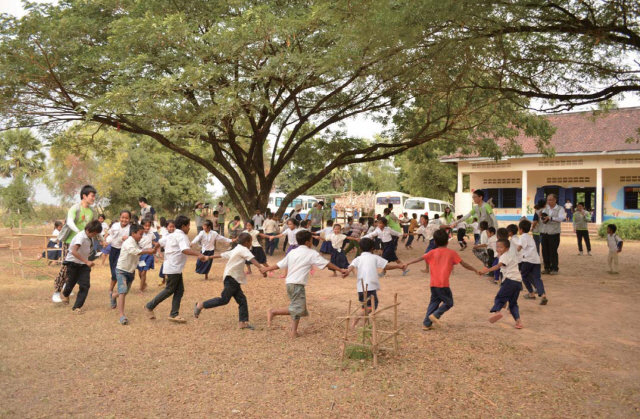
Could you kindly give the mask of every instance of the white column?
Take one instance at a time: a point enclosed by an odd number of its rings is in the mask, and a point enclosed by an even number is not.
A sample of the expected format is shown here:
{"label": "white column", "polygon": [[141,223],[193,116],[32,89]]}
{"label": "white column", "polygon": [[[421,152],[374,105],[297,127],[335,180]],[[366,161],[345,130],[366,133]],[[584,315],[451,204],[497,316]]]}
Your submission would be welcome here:
{"label": "white column", "polygon": [[458,167],[457,176],[458,174],[457,183],[457,191],[458,193],[462,193],[463,191],[463,174],[460,170],[459,165]]}
{"label": "white column", "polygon": [[603,218],[603,204],[604,198],[603,193],[604,193],[603,189],[602,168],[597,168],[596,185],[596,221],[595,219],[596,224],[602,224]]}
{"label": "white column", "polygon": [[520,215],[526,216],[527,214],[527,208],[528,186],[528,171],[526,170],[522,170],[522,189],[521,187],[522,193],[522,203],[521,201],[522,209],[522,214]]}

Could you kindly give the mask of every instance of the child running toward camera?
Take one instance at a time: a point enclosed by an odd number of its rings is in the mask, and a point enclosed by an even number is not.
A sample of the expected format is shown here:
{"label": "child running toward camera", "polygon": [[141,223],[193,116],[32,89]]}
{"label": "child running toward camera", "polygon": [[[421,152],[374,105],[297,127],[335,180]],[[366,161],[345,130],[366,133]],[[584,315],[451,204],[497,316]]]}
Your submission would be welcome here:
{"label": "child running toward camera", "polygon": [[465,240],[467,226],[466,222],[462,220],[462,215],[458,215],[457,218],[458,222],[457,223],[457,239],[461,249],[459,250],[464,250],[467,248],[467,244]]}
{"label": "child running toward camera", "polygon": [[144,218],[140,225],[143,229],[143,233],[141,238],[138,242],[141,249],[146,252],[140,254],[138,265],[138,272],[140,279],[140,293],[143,293],[147,288],[147,283],[146,283],[148,271],[154,269],[155,265],[154,253],[148,253],[147,250],[155,248],[155,243],[157,243],[156,236],[152,231],[153,224],[154,222],[152,218]]}
{"label": "child running toward camera", "polygon": [[[164,260],[164,245],[166,242],[167,237],[171,234],[175,232],[175,225],[174,220],[166,220],[166,234],[162,235],[159,241],[161,245],[160,250],[163,255],[162,257]],[[159,276],[161,279],[158,284],[158,286],[164,285],[166,281],[166,277],[163,272],[164,261],[160,269]]]}
{"label": "child running toward camera", "polygon": [[127,210],[121,210],[120,215],[119,222],[113,224],[109,230],[106,240],[110,246],[109,255],[109,261],[111,276],[110,292],[109,296],[111,308],[115,309],[116,305],[113,299],[113,291],[117,283],[116,272],[117,264],[123,242],[129,237],[129,225],[131,221],[131,212]]}

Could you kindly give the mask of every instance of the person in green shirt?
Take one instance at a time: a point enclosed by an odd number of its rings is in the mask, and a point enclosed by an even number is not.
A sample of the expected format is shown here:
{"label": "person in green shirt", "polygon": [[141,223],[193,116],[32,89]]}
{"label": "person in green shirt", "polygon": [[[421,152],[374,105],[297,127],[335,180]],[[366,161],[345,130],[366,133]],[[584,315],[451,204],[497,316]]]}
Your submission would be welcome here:
{"label": "person in green shirt", "polygon": [[451,208],[447,206],[444,211],[443,215],[442,216],[444,219],[446,224],[451,224],[454,220],[454,215],[451,210]]}
{"label": "person in green shirt", "polygon": [[588,223],[591,219],[591,214],[584,209],[584,202],[579,202],[576,206],[575,211],[573,215],[573,222],[574,232],[577,238],[579,251],[578,255],[581,256],[583,255],[583,251],[582,240],[584,239],[585,244],[587,249],[587,254],[592,257],[591,251],[591,247],[588,228]]}
{"label": "person in green shirt", "polygon": [[[471,211],[460,219],[463,221],[471,217],[475,217],[478,218],[478,222],[487,221],[489,227],[493,227],[498,230],[498,224],[492,208],[490,204],[484,201],[484,191],[480,190],[475,190],[472,195],[474,205]],[[453,221],[450,225],[451,229],[455,227],[458,221]]]}
{"label": "person in green shirt", "polygon": [[[317,232],[321,230],[324,219],[324,215],[323,211],[324,201],[320,201],[315,204],[309,212],[305,215],[305,220],[310,219],[311,221],[311,232],[313,233]],[[314,247],[317,247],[319,243],[319,240],[313,239],[313,243]]]}
{"label": "person in green shirt", "polygon": [[[389,204],[387,209],[386,207],[383,212],[384,216],[387,220],[388,227],[397,232],[402,234],[403,232],[401,225],[398,218],[393,212],[393,204]],[[392,238],[394,245],[394,250],[397,250],[398,243],[399,237],[394,236]]]}
{"label": "person in green shirt", "polygon": [[[81,199],[80,203],[75,204],[68,210],[66,224],[70,230],[68,237],[64,240],[63,249],[63,253],[65,256],[71,242],[78,232],[84,231],[87,224],[93,220],[94,215],[90,206],[94,204],[96,197],[97,191],[92,185],[86,185],[81,188],[80,195]],[[67,280],[67,266],[63,265],[54,282],[54,293],[52,297],[52,301],[57,303],[62,302],[60,294]]]}

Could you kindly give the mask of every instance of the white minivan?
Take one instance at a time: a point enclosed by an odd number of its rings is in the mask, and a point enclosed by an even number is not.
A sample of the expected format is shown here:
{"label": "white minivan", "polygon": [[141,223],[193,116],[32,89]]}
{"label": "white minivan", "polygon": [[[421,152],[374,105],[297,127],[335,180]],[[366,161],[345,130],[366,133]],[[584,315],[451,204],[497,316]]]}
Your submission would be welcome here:
{"label": "white minivan", "polygon": [[407,199],[404,206],[404,210],[411,219],[415,213],[418,218],[422,215],[428,215],[429,219],[433,219],[435,214],[439,214],[440,217],[444,212],[446,207],[450,207],[452,212],[455,213],[453,205],[448,202],[439,200],[422,197],[412,197]]}

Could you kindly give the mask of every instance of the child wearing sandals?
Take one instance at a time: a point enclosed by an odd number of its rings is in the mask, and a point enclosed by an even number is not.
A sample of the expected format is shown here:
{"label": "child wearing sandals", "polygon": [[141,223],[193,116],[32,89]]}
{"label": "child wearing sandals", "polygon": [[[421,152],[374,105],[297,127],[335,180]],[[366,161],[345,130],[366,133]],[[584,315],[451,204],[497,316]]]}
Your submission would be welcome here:
{"label": "child wearing sandals", "polygon": [[286,286],[287,292],[290,302],[289,307],[280,309],[269,309],[267,314],[268,326],[271,327],[273,317],[280,316],[290,315],[292,320],[290,334],[292,338],[300,336],[298,330],[299,322],[302,317],[308,316],[305,287],[308,282],[311,269],[315,266],[321,269],[328,267],[343,274],[347,271],[337,267],[325,259],[316,251],[311,248],[312,244],[312,234],[308,231],[301,231],[296,234],[296,239],[297,243],[303,243],[295,249],[289,252],[285,257],[274,266],[267,268],[261,268],[261,272],[264,273],[274,270],[281,269],[287,269]]}
{"label": "child wearing sandals", "polygon": [[[206,256],[213,256],[215,252],[215,243],[219,240],[228,243],[232,243],[234,240],[229,239],[221,235],[214,230],[213,222],[210,220],[205,220],[203,224],[202,229],[190,244],[199,244],[201,247],[201,253]],[[198,274],[204,275],[204,280],[208,280],[208,275],[212,265],[212,260],[210,258],[205,262],[197,260],[195,272]]]}
{"label": "child wearing sandals", "polygon": [[218,255],[207,256],[208,259],[221,258],[228,259],[223,276],[224,278],[224,287],[221,296],[204,301],[196,303],[193,312],[195,318],[198,318],[202,310],[226,305],[233,297],[238,304],[239,316],[239,328],[252,330],[255,328],[248,324],[249,318],[248,306],[246,297],[240,287],[248,282],[244,269],[245,262],[249,262],[262,271],[262,268],[251,251],[253,238],[249,233],[243,232],[238,237],[236,242],[237,246],[231,250]]}
{"label": "child wearing sandals", "polygon": [[498,239],[496,246],[499,260],[498,264],[490,269],[484,267],[483,273],[493,272],[499,270],[503,279],[495,299],[494,305],[489,312],[494,313],[489,319],[489,323],[494,323],[503,317],[501,311],[508,302],[510,312],[516,322],[515,326],[518,330],[523,328],[520,317],[518,303],[518,299],[522,286],[522,278],[518,266],[518,261],[509,250],[511,242],[507,239]]}
{"label": "child wearing sandals", "polygon": [[72,240],[69,246],[69,251],[65,258],[64,264],[67,268],[67,281],[60,296],[63,303],[69,304],[69,297],[76,284],[80,287],[73,308],[74,314],[84,314],[82,308],[85,302],[90,286],[90,280],[91,268],[96,264],[89,260],[92,248],[92,239],[97,236],[102,232],[102,224],[97,220],[93,220],[88,223],[83,231],[77,234]]}
{"label": "child wearing sandals", "polygon": [[448,249],[449,238],[448,233],[445,229],[438,229],[433,234],[433,239],[437,247],[433,250],[416,259],[408,262],[406,266],[424,261],[429,265],[431,297],[423,324],[422,330],[430,330],[435,326],[440,326],[440,319],[442,315],[453,307],[454,303],[449,281],[454,266],[459,264],[468,270],[478,273],[476,269],[462,260],[456,251]]}
{"label": "child wearing sandals", "polygon": [[[155,259],[153,253],[146,252],[148,250],[154,248],[156,242],[157,244],[156,235],[151,231],[153,224],[153,218],[144,218],[140,224],[143,229],[143,233],[141,239],[138,241],[141,247],[145,252],[141,254],[139,260],[137,268],[140,279],[140,293],[142,293],[146,290],[147,286],[146,280],[148,271],[154,269],[155,265]],[[117,267],[116,269],[116,278],[117,276]]]}
{"label": "child wearing sandals", "polygon": [[116,308],[112,295],[114,289],[117,283],[116,270],[118,260],[123,242],[129,237],[129,225],[131,221],[131,212],[127,210],[121,210],[120,215],[119,222],[112,224],[107,236],[106,241],[110,245],[109,258],[109,262],[111,275],[110,294],[111,308]]}
{"label": "child wearing sandals", "polygon": [[[374,240],[367,238],[362,238],[359,243],[362,251],[361,255],[355,258],[348,267],[347,271],[342,275],[345,279],[354,269],[357,270],[357,286],[358,298],[362,305],[362,311],[360,315],[367,315],[372,306],[377,310],[378,304],[378,299],[377,292],[380,288],[378,269],[382,269],[385,272],[392,269],[401,269],[406,270],[406,265],[394,265],[390,266],[386,260],[379,256],[373,254],[374,244]],[[357,317],[353,319],[352,328],[354,328],[360,319]],[[367,293],[367,299],[366,304],[364,296],[365,288]]]}
{"label": "child wearing sandals", "polygon": [[520,239],[518,248],[517,249],[520,255],[518,259],[520,262],[520,270],[523,282],[528,292],[523,298],[536,300],[533,285],[538,295],[542,299],[540,305],[546,305],[548,301],[545,291],[543,282],[541,278],[541,260],[536,248],[536,243],[530,233],[532,223],[528,220],[522,220],[519,224]]}
{"label": "child wearing sandals", "polygon": [[116,269],[117,286],[116,291],[111,297],[116,303],[119,314],[119,323],[126,326],[129,322],[124,313],[125,299],[130,289],[135,275],[135,271],[143,255],[149,255],[152,257],[159,247],[159,243],[143,249],[142,240],[145,233],[145,228],[136,224],[130,225],[129,236],[122,245],[121,250]]}

